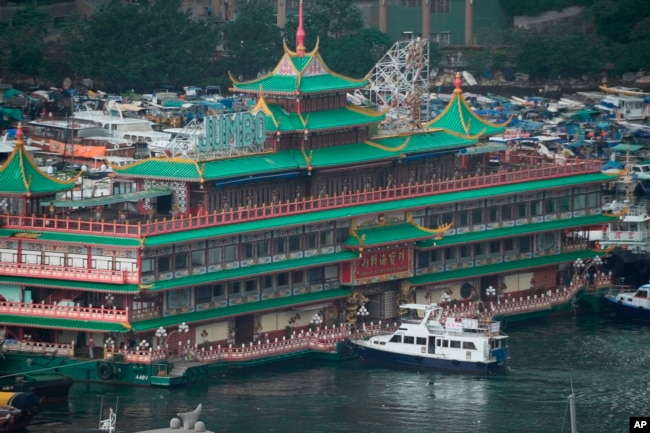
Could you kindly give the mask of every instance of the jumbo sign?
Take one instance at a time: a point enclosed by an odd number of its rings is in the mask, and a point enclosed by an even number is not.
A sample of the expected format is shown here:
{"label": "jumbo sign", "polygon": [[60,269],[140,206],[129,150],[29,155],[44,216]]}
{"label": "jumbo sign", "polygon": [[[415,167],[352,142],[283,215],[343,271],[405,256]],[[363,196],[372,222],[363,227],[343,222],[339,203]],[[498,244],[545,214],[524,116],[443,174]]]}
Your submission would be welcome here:
{"label": "jumbo sign", "polygon": [[245,112],[215,116],[207,116],[204,120],[205,133],[198,141],[198,146],[200,151],[205,152],[217,150],[223,150],[229,147],[242,148],[250,146],[254,144],[259,145],[263,145],[266,138],[266,118],[263,112],[260,111],[254,114]]}

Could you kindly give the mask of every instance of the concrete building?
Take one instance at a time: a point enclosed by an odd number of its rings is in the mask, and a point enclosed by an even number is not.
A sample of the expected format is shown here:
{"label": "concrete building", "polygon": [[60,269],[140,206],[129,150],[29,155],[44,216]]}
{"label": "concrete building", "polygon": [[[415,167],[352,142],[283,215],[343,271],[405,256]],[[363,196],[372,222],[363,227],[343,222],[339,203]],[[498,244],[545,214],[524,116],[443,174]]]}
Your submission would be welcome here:
{"label": "concrete building", "polygon": [[[437,42],[441,45],[473,45],[477,43],[476,35],[483,31],[493,28],[503,28],[506,24],[506,19],[500,8],[499,0],[356,0],[367,26],[374,27],[387,34],[394,40],[399,40],[406,31],[423,36]],[[225,22],[236,18],[238,0],[183,0],[183,6],[195,16],[210,16],[217,22]],[[89,15],[99,6],[109,0],[72,0],[55,4],[39,6],[50,13],[53,29],[64,22],[66,17],[74,13]],[[277,23],[282,29],[290,18],[297,16],[300,0],[274,0],[277,10]],[[10,21],[15,11],[19,7],[16,3],[4,0],[0,0],[0,21]],[[314,0],[303,0],[304,10],[308,12],[312,6]],[[124,0],[133,2],[138,0]]]}

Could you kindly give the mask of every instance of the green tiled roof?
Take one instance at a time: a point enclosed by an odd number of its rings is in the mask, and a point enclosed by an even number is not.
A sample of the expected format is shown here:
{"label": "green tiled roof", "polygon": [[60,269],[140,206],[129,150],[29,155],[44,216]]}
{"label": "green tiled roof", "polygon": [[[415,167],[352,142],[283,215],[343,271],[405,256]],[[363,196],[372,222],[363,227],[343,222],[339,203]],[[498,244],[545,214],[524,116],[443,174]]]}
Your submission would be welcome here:
{"label": "green tiled roof", "polygon": [[501,124],[493,124],[486,121],[474,112],[469,106],[463,97],[461,89],[455,89],[453,93],[450,101],[444,110],[435,118],[427,123],[425,127],[443,129],[461,136],[472,136],[472,137],[502,133],[510,122],[510,120]]}
{"label": "green tiled roof", "polygon": [[91,332],[100,332],[121,333],[129,331],[128,327],[120,323],[109,323],[97,321],[78,320],[32,316],[10,315],[0,315],[0,324],[4,325],[33,327],[37,328],[56,329],[75,330]]}
{"label": "green tiled roof", "polygon": [[446,236],[436,240],[432,239],[416,243],[416,247],[424,249],[464,243],[468,243],[490,239],[496,239],[553,230],[572,228],[583,226],[606,224],[618,218],[615,217],[599,214],[581,217],[576,217],[564,220],[559,220],[494,229]]}
{"label": "green tiled roof", "polygon": [[161,326],[165,327],[176,326],[181,322],[192,323],[251,313],[258,313],[279,308],[296,306],[321,301],[325,301],[346,298],[351,294],[347,291],[342,289],[333,289],[315,292],[242,304],[222,308],[205,310],[197,312],[188,313],[136,322],[132,323],[132,329],[137,332],[154,330]]}
{"label": "green tiled roof", "polygon": [[[114,175],[132,178],[142,178],[191,181],[211,181],[223,179],[300,170],[307,171],[309,165],[301,151],[293,150],[283,151],[208,161],[200,163],[178,158],[148,158],[124,167],[114,167]],[[366,143],[360,143],[310,150],[312,167],[317,168],[376,162],[377,161],[394,159],[400,156],[428,152],[459,149],[475,143],[473,139],[463,138],[441,131],[429,131],[424,133],[390,136],[370,140]]]}
{"label": "green tiled roof", "polygon": [[306,129],[310,131],[320,131],[335,128],[339,128],[375,124],[384,119],[385,115],[375,110],[352,107],[346,107],[337,109],[317,111],[304,114],[292,113],[286,111],[281,107],[273,105],[267,105],[268,109],[266,125],[267,132],[275,132],[279,131],[284,132],[303,131]]}
{"label": "green tiled roof", "polygon": [[258,275],[297,269],[307,267],[321,265],[332,264],[344,261],[353,260],[358,258],[358,253],[349,251],[343,251],[337,253],[317,255],[305,258],[285,260],[271,263],[243,267],[212,272],[167,280],[157,281],[146,291],[154,291],[165,290],[192,285],[197,285],[235,279],[243,277],[252,277]]}
{"label": "green tiled roof", "polygon": [[373,138],[362,144],[358,144],[328,148],[313,149],[311,160],[312,166],[316,168],[328,167],[364,163],[385,160],[392,160],[403,155],[411,155],[429,152],[458,149],[473,144],[476,140],[457,137],[442,131],[408,134]]}
{"label": "green tiled roof", "polygon": [[232,79],[233,83],[233,92],[273,95],[276,94],[280,95],[293,96],[304,94],[352,90],[364,87],[369,82],[366,78],[358,80],[340,75],[330,71],[318,52],[318,48],[302,57],[292,51],[291,53],[285,45],[285,53],[273,71],[266,75],[251,81],[243,82]]}
{"label": "green tiled roof", "polygon": [[70,190],[75,186],[78,176],[72,179],[66,181],[49,176],[40,169],[26,150],[22,144],[16,144],[15,148],[0,169],[0,194],[6,195],[23,196],[35,195],[42,196]]}
{"label": "green tiled roof", "polygon": [[410,285],[417,286],[445,281],[456,280],[484,275],[495,274],[499,274],[511,271],[550,265],[554,265],[572,262],[579,258],[589,257],[595,254],[589,250],[583,250],[557,255],[552,255],[527,259],[514,260],[509,262],[466,268],[435,273],[413,277],[409,279]]}
{"label": "green tiled roof", "polygon": [[126,294],[133,293],[137,293],[140,289],[138,285],[134,284],[121,284],[99,283],[84,281],[79,281],[60,279],[33,278],[25,277],[0,275],[0,285],[5,284],[33,286],[48,288],[80,290],[84,290],[90,292],[103,292],[122,293]]}
{"label": "green tiled roof", "polygon": [[363,246],[369,247],[373,247],[400,242],[411,242],[434,237],[435,234],[425,231],[412,224],[396,224],[380,227],[376,227],[365,229],[361,229],[357,230],[357,237],[350,237],[343,244],[351,247],[362,246],[358,239],[363,237]]}
{"label": "green tiled roof", "polygon": [[270,229],[277,227],[283,227],[317,223],[325,221],[348,219],[354,216],[369,215],[382,212],[401,211],[447,203],[521,193],[564,187],[570,184],[575,186],[613,180],[612,177],[601,173],[590,173],[592,174],[576,175],[569,178],[557,178],[476,189],[440,194],[432,196],[418,197],[371,204],[350,205],[346,207],[295,215],[283,216],[261,220],[193,230],[147,237],[145,241],[145,246],[156,246],[171,243],[184,242],[213,237],[223,236]]}
{"label": "green tiled roof", "polygon": [[31,239],[41,241],[60,242],[68,244],[93,245],[108,245],[114,247],[136,247],[140,245],[140,241],[137,239],[117,236],[107,236],[63,233],[64,232],[51,232],[23,231],[11,229],[0,229],[0,239],[10,240],[11,237],[17,234],[30,234],[34,237],[27,238],[23,238],[24,241]]}

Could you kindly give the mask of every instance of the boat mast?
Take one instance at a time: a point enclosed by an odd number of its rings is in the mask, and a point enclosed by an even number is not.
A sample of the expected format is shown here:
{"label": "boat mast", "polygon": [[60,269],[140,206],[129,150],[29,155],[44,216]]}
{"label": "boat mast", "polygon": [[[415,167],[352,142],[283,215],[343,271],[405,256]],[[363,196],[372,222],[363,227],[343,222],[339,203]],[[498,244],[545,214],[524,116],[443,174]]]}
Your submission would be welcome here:
{"label": "boat mast", "polygon": [[569,409],[570,413],[571,433],[578,433],[577,428],[576,418],[575,405],[575,395],[573,391],[573,387],[572,386],[572,391],[570,395],[568,397]]}

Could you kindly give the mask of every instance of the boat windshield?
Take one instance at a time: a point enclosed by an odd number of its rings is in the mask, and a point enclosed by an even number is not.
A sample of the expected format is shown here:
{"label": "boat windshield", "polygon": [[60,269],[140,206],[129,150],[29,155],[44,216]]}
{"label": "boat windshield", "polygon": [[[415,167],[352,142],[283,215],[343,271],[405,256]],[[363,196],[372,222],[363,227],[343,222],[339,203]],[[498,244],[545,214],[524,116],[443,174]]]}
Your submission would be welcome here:
{"label": "boat windshield", "polygon": [[647,298],[648,296],[648,290],[642,289],[637,290],[637,291],[634,296],[637,297],[643,298]]}

